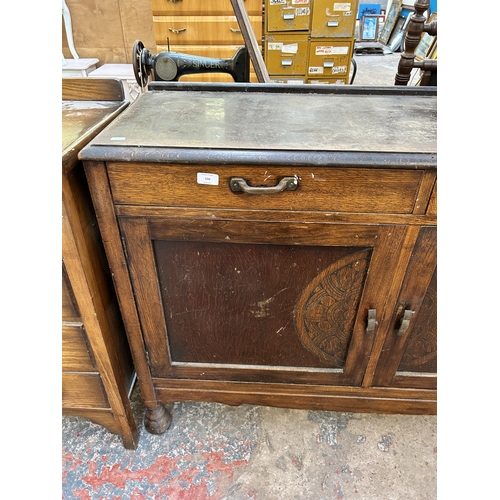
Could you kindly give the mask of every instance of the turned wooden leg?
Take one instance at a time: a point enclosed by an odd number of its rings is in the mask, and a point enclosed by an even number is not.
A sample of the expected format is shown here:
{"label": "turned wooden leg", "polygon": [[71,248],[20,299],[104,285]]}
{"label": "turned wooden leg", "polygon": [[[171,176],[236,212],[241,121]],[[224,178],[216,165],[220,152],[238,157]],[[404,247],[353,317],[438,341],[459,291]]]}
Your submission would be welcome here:
{"label": "turned wooden leg", "polygon": [[172,421],[172,417],[169,411],[164,407],[160,405],[153,409],[147,408],[144,419],[144,424],[147,431],[152,434],[159,435],[164,433],[170,426]]}

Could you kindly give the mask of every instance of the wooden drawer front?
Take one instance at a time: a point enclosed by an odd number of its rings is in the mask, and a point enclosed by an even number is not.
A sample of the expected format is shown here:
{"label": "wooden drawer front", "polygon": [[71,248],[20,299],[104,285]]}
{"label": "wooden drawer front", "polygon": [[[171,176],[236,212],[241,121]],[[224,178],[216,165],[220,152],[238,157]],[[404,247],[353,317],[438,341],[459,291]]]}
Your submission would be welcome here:
{"label": "wooden drawer front", "polygon": [[[152,12],[154,16],[177,15],[181,16],[192,15],[234,15],[234,11],[230,0],[193,0],[172,2],[172,0],[151,0]],[[245,9],[250,16],[262,15],[262,0],[244,0]]]}
{"label": "wooden drawer front", "polygon": [[96,374],[84,374],[62,373],[62,404],[64,407],[85,408],[108,408],[109,406],[100,377]]}
{"label": "wooden drawer front", "polygon": [[290,1],[282,0],[266,0],[267,26],[266,28],[268,32],[289,31],[303,31],[307,32],[310,30],[311,16],[311,4],[309,0],[294,0]]}
{"label": "wooden drawer front", "polygon": [[81,321],[81,319],[77,304],[72,290],[70,282],[63,263],[62,270],[62,320],[68,322],[77,322]]}
{"label": "wooden drawer front", "polygon": [[358,1],[354,0],[346,2],[340,2],[333,0],[315,0],[313,14],[311,22],[311,37],[330,37],[334,38],[343,37],[352,37],[354,33],[355,24],[357,16]]}
{"label": "wooden drawer front", "polygon": [[[167,44],[167,39],[169,39],[171,44],[190,45],[194,43],[205,44],[219,44],[223,45],[228,44],[237,44],[244,45],[244,41],[237,21],[234,16],[216,16],[194,17],[186,16],[182,17],[156,16],[153,19],[155,37],[157,44]],[[262,30],[262,22],[261,17],[251,16],[250,21],[257,40],[261,38]]]}
{"label": "wooden drawer front", "polygon": [[80,372],[96,371],[96,368],[92,360],[90,349],[87,344],[85,336],[85,332],[83,324],[81,326],[73,325],[62,325],[62,367],[63,371],[82,371]]}
{"label": "wooden drawer front", "polygon": [[338,41],[322,39],[318,41],[310,41],[308,65],[308,75],[314,77],[344,77],[348,75],[353,44],[353,40],[346,40]]}
{"label": "wooden drawer front", "polygon": [[[296,167],[200,166],[188,166],[149,164],[113,163],[108,165],[108,172],[115,204],[184,207],[197,207],[224,208],[329,211],[363,213],[388,213],[409,214],[413,210],[423,173],[417,170],[401,170]],[[261,194],[233,193],[229,187],[231,177],[243,177],[250,186],[275,186],[284,176],[297,176],[299,187],[294,191],[285,191],[275,194]],[[198,173],[218,174],[218,185],[198,184]]]}
{"label": "wooden drawer front", "polygon": [[308,39],[307,35],[292,35],[288,36],[284,35],[267,35],[265,39],[265,62],[270,75],[305,75],[308,52]]}

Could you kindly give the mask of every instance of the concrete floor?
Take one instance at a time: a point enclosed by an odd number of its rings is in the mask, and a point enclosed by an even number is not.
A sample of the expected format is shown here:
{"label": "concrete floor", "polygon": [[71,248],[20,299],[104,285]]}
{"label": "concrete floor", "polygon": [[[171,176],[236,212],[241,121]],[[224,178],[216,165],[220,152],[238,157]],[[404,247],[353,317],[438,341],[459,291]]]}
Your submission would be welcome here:
{"label": "concrete floor", "polygon": [[66,500],[102,499],[235,500],[431,500],[437,498],[437,469],[436,416],[381,415],[281,409],[248,405],[233,407],[220,404],[187,402],[168,405],[174,421],[165,435],[155,436],[145,431],[142,421],[144,407],[137,387],[132,394],[133,411],[140,428],[139,447],[133,451],[124,449],[119,438],[100,426],[78,417],[64,417],[62,428],[62,498]]}
{"label": "concrete floor", "polygon": [[[437,498],[437,416],[380,415],[280,409],[247,405],[236,407],[207,403],[180,403],[169,406],[174,420],[171,427],[163,436],[154,436],[146,432],[142,424],[143,409],[140,392],[137,386],[132,395],[133,410],[140,430],[140,439],[137,451],[124,450],[120,439],[103,428],[82,418],[67,416],[62,418],[62,499],[67,500],[119,499],[218,500],[432,500]],[[358,66],[354,85],[393,85],[400,54],[355,56]]]}

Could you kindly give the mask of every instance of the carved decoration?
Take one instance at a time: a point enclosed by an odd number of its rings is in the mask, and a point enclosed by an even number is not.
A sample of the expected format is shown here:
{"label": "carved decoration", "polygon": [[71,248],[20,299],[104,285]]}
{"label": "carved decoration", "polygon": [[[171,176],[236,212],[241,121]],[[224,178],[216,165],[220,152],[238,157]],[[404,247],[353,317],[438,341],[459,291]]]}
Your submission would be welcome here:
{"label": "carved decoration", "polygon": [[317,275],[305,288],[296,302],[295,315],[296,331],[303,345],[311,352],[330,365],[341,368],[344,364],[349,343],[353,330],[356,316],[367,272],[371,250],[367,249],[350,255],[337,261]]}
{"label": "carved decoration", "polygon": [[433,373],[437,372],[437,323],[436,319],[437,305],[437,276],[435,271],[432,279],[418,314],[418,321],[413,327],[406,344],[403,357],[398,370],[401,371],[423,371]]}

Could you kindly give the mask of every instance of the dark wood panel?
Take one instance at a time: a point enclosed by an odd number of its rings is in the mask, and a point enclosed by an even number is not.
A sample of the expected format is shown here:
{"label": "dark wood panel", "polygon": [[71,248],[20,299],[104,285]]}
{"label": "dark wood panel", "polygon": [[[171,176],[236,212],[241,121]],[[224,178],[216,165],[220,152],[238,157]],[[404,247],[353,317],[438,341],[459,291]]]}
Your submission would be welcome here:
{"label": "dark wood panel", "polygon": [[309,367],[331,367],[340,368],[344,366],[355,318],[352,314],[359,304],[368,267],[370,253],[355,247],[326,247],[205,243],[153,241],[172,362],[184,362]]}

